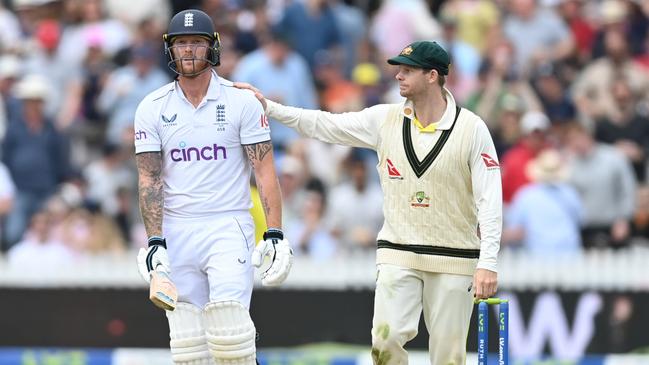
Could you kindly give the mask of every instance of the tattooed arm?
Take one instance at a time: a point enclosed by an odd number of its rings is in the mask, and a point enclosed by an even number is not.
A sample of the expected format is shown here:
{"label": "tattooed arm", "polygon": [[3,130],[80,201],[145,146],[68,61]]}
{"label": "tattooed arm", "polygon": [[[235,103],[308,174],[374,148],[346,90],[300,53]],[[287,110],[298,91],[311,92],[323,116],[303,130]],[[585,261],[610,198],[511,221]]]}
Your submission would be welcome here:
{"label": "tattooed arm", "polygon": [[256,181],[266,218],[267,227],[281,229],[282,222],[281,219],[281,198],[279,184],[275,171],[273,158],[272,145],[270,141],[267,141],[249,145],[242,145],[254,170]]}
{"label": "tattooed arm", "polygon": [[139,199],[140,209],[148,237],[156,236],[157,237],[162,237],[162,219],[164,203],[163,195],[162,172],[162,160],[160,152],[144,152],[136,155],[136,159],[138,171],[138,177]]}

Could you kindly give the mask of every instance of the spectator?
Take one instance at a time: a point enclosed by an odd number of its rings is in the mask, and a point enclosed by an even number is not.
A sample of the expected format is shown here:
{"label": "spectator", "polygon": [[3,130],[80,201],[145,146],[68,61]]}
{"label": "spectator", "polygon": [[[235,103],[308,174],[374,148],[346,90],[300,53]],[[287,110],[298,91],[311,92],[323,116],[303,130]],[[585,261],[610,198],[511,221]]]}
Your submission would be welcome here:
{"label": "spectator", "polygon": [[371,22],[370,29],[370,37],[380,52],[380,58],[385,58],[399,53],[402,49],[404,44],[409,44],[416,40],[429,39],[437,39],[441,34],[441,28],[434,16],[431,13],[426,2],[422,0],[384,0]]}
{"label": "spectator", "polygon": [[355,148],[345,162],[346,169],[349,180],[335,187],[330,194],[330,217],[329,221],[334,235],[338,238],[341,244],[341,252],[348,253],[367,252],[376,247],[376,236],[381,227],[383,220],[382,208],[383,196],[380,186],[375,182],[368,179],[367,165],[362,153]]}
{"label": "spectator", "polygon": [[381,80],[381,71],[375,64],[368,62],[363,62],[355,66],[352,72],[352,81],[362,88],[364,101],[364,108],[381,102],[382,87]]}
{"label": "spectator", "polygon": [[521,242],[524,248],[537,255],[577,252],[581,249],[580,224],[582,216],[582,208],[579,196],[575,189],[566,182],[568,175],[565,163],[557,150],[547,149],[541,153],[529,163],[526,170],[532,183],[522,188],[516,193],[508,210],[505,222],[506,229],[503,234],[503,243],[510,243]]}
{"label": "spectator", "polygon": [[[305,108],[315,108],[317,104],[317,99],[309,67],[305,59],[291,48],[288,35],[276,29],[270,35],[261,48],[243,57],[239,62],[233,74],[233,80],[255,84],[265,93],[283,101]],[[276,149],[283,150],[299,136],[296,132],[271,119],[271,138]]]}
{"label": "spectator", "polygon": [[286,34],[290,35],[290,41],[294,48],[301,56],[305,58],[310,67],[314,67],[319,51],[334,50],[341,44],[341,37],[340,33],[333,10],[326,0],[304,0],[306,1],[293,2],[286,7],[284,14],[278,26],[280,31]]}
{"label": "spectator", "polygon": [[82,256],[101,254],[119,254],[124,252],[125,244],[118,228],[112,221],[100,213],[97,206],[91,205],[86,205],[86,207],[80,207],[73,209],[67,217],[62,226],[63,242],[78,256]]}
{"label": "spectator", "polygon": [[[58,129],[64,130],[68,128],[75,122],[80,110],[82,95],[82,83],[80,63],[70,63],[61,47],[61,26],[56,20],[44,20],[38,23],[34,34],[37,47],[26,53],[25,72],[29,74],[37,74],[47,79],[52,89],[58,91],[50,93],[45,108],[46,116],[52,119]],[[74,46],[78,48],[79,44]]]}
{"label": "spectator", "polygon": [[147,19],[152,21],[152,26],[157,28],[166,27],[167,23],[171,16],[171,10],[170,1],[166,0],[140,0],[136,1],[126,0],[102,0],[102,6],[106,11],[109,18],[118,19],[124,22],[129,28],[134,29],[139,24]]}
{"label": "spectator", "polygon": [[538,0],[511,0],[509,9],[511,13],[506,17],[503,27],[504,34],[513,44],[515,55],[515,72],[520,77],[525,77],[540,64],[547,62],[553,62],[561,60],[572,54],[574,47],[574,40],[564,21],[550,8],[541,8],[538,4]]}
{"label": "spectator", "polygon": [[522,135],[518,143],[506,152],[501,159],[501,167],[503,183],[503,199],[506,204],[511,202],[513,197],[519,189],[530,183],[530,179],[527,173],[527,165],[532,160],[544,149],[548,146],[548,142],[547,135],[549,131],[550,123],[547,117],[543,113],[531,111],[525,114],[521,120],[521,131]]}
{"label": "spectator", "polygon": [[318,260],[331,260],[338,252],[337,241],[329,232],[324,220],[326,207],[325,200],[324,186],[317,180],[313,180],[307,185],[301,212],[302,220],[293,221],[293,224],[287,226],[287,236],[292,245],[296,256],[302,256],[307,255],[312,258]]}
{"label": "spectator", "polygon": [[110,216],[116,216],[120,210],[120,203],[118,197],[118,191],[124,187],[131,187],[136,185],[136,177],[135,172],[126,165],[125,162],[127,156],[122,149],[118,145],[110,144],[105,144],[102,150],[102,158],[94,161],[86,167],[83,173],[88,185],[87,198],[91,201],[98,203],[103,213]]}
{"label": "spectator", "polygon": [[7,137],[2,146],[2,159],[9,170],[16,186],[15,206],[7,218],[5,235],[7,242],[10,246],[16,243],[22,236],[31,216],[37,211],[50,195],[54,193],[59,183],[63,181],[69,171],[68,142],[54,127],[50,119],[45,116],[44,107],[50,92],[49,85],[45,79],[36,75],[27,75],[16,85],[15,94],[23,102],[21,114],[11,121],[7,133]]}
{"label": "spectator", "polygon": [[[610,31],[621,31],[627,40],[631,38],[629,32],[629,2],[625,0],[604,0],[595,5],[598,11],[598,15],[596,19],[598,27],[592,47],[592,59],[596,59],[606,55],[606,34]],[[637,34],[634,38],[638,36]]]}
{"label": "spectator", "polygon": [[463,101],[467,98],[469,93],[474,90],[481,61],[480,53],[473,47],[457,37],[457,29],[458,19],[450,14],[440,18],[443,32],[439,44],[446,49],[450,50],[450,55],[454,62],[453,71],[449,74],[448,87],[453,89],[456,96],[456,100]]}
{"label": "spectator", "polygon": [[282,220],[286,226],[300,219],[303,202],[305,194],[304,187],[307,176],[304,165],[298,158],[290,155],[286,155],[279,160],[278,175],[282,196]]}
{"label": "spectator", "polygon": [[50,236],[51,224],[49,213],[40,211],[31,217],[29,227],[23,239],[8,251],[7,256],[9,266],[16,270],[23,271],[31,275],[46,274],[52,274],[74,262],[74,255],[69,248],[58,241],[52,240]]}
{"label": "spectator", "polygon": [[343,58],[342,63],[343,68],[342,71],[346,78],[350,78],[352,70],[358,62],[358,49],[360,44],[367,37],[367,18],[362,10],[347,4],[341,0],[332,0],[330,3],[341,35],[342,53]]}
{"label": "spectator", "polygon": [[612,82],[611,93],[615,103],[616,108],[620,113],[620,119],[601,118],[595,125],[595,137],[597,141],[614,145],[618,150],[630,160],[633,166],[637,181],[644,182],[646,178],[647,153],[649,150],[649,116],[646,108],[641,108],[627,81],[623,79],[618,79]]}
{"label": "spectator", "polygon": [[457,27],[458,39],[468,44],[480,53],[484,52],[491,38],[500,31],[498,28],[500,17],[500,11],[495,3],[490,0],[451,0],[444,2],[441,12],[442,17],[452,16],[457,18]]}
{"label": "spectator", "polygon": [[632,168],[628,159],[614,147],[600,143],[595,142],[592,136],[583,126],[575,124],[569,127],[566,133],[567,146],[572,153],[570,182],[578,191],[584,205],[584,218],[582,222],[582,239],[585,247],[620,247],[626,245],[630,236],[630,220],[633,214],[636,183]]}
{"label": "spectator", "polygon": [[506,95],[514,95],[519,101],[525,110],[541,110],[541,106],[527,79],[518,79],[514,73],[514,67],[512,63],[513,48],[511,44],[504,40],[500,40],[489,50],[479,68],[477,90],[467,99],[467,107],[483,117],[490,128],[498,128],[497,124],[503,107]]}
{"label": "spectator", "polygon": [[562,125],[574,121],[576,117],[576,108],[570,98],[569,92],[567,90],[567,85],[563,84],[556,65],[549,63],[541,66],[537,69],[533,79],[533,83],[544,111],[553,125]]}
{"label": "spectator", "polygon": [[102,0],[84,0],[78,2],[79,7],[80,23],[66,27],[61,36],[59,51],[66,65],[70,69],[74,69],[80,65],[85,57],[89,46],[96,45],[100,45],[103,50],[107,55],[111,56],[115,55],[118,51],[128,46],[131,40],[131,36],[127,27],[118,19],[108,17],[102,4]]}
{"label": "spectator", "polygon": [[309,177],[307,181],[311,178],[315,178],[319,180],[327,186],[332,186],[338,184],[341,179],[341,174],[340,167],[342,162],[349,154],[351,148],[347,146],[328,144],[320,141],[301,138],[297,140],[289,146],[288,153],[301,161],[305,169],[304,174]]}
{"label": "spectator", "polygon": [[490,130],[492,133],[497,153],[500,156],[504,156],[510,148],[517,144],[521,136],[521,118],[525,110],[522,99],[514,94],[508,93],[503,95],[500,101],[500,112],[497,120],[493,120]]}
{"label": "spectator", "polygon": [[623,116],[616,106],[611,91],[612,83],[617,79],[624,79],[628,84],[634,94],[644,101],[649,100],[649,77],[644,69],[633,61],[629,53],[628,42],[623,31],[613,28],[605,33],[604,40],[606,51],[606,56],[592,62],[584,69],[573,86],[573,96],[580,113],[584,116],[592,119],[605,118],[618,121]]}
{"label": "spectator", "polygon": [[109,77],[98,100],[100,110],[108,116],[107,141],[119,145],[123,140],[123,136],[126,130],[132,128],[133,116],[140,101],[149,93],[169,82],[166,73],[159,68],[156,63],[157,58],[153,48],[146,45],[134,47],[131,54],[131,62],[126,66],[116,69]]}
{"label": "spectator", "polygon": [[570,29],[575,42],[575,56],[578,63],[583,65],[588,62],[591,56],[592,49],[595,39],[595,34],[596,30],[594,24],[585,17],[585,1],[581,0],[561,0],[558,5],[558,12]]}
{"label": "spectator", "polygon": [[336,113],[352,111],[358,111],[363,109],[364,101],[361,87],[345,78],[342,72],[342,65],[332,54],[323,52],[315,63],[314,72],[316,80],[320,90],[321,99],[320,103],[324,110]]}

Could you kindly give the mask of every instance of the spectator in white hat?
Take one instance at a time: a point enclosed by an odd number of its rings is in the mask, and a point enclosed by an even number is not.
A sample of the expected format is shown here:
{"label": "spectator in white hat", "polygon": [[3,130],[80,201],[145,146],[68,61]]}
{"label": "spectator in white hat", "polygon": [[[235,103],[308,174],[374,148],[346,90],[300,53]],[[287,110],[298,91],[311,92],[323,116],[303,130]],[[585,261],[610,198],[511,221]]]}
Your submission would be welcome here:
{"label": "spectator in white hat", "polygon": [[17,98],[21,100],[22,106],[20,113],[9,122],[6,139],[2,145],[2,159],[7,167],[16,186],[16,194],[14,207],[7,217],[5,234],[5,238],[9,246],[20,240],[31,216],[38,210],[42,204],[56,189],[59,183],[63,181],[68,170],[68,152],[67,141],[56,129],[44,113],[44,105],[52,91],[46,79],[37,75],[26,75],[15,87],[14,92]]}

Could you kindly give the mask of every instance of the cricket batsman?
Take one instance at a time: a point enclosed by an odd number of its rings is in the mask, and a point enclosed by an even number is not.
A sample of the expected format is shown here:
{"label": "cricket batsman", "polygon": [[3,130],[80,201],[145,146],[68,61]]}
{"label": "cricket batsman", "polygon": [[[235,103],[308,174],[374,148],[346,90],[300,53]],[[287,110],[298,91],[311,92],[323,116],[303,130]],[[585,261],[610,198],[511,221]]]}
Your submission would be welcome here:
{"label": "cricket batsman", "polygon": [[[175,81],[164,86],[146,96],[137,109],[134,122],[136,159],[139,179],[139,204],[148,237],[148,249],[141,249],[138,259],[139,270],[145,280],[168,276],[170,282],[160,288],[158,300],[165,305],[170,330],[170,345],[173,362],[178,365],[227,364],[251,365],[256,363],[256,330],[249,311],[253,282],[253,265],[259,266],[265,257],[269,258],[270,266],[262,275],[262,284],[271,286],[281,284],[290,273],[292,253],[281,229],[281,200],[279,186],[274,167],[269,127],[261,105],[251,92],[235,88],[231,82],[220,77],[213,68],[220,63],[220,43],[211,18],[200,10],[181,11],[172,18],[164,38],[165,51],[169,58],[168,66],[178,75]],[[253,169],[269,229],[263,234],[263,239],[255,248],[253,220],[248,211],[251,206],[249,179]],[[177,289],[177,302],[164,290],[172,288],[172,283]]]}

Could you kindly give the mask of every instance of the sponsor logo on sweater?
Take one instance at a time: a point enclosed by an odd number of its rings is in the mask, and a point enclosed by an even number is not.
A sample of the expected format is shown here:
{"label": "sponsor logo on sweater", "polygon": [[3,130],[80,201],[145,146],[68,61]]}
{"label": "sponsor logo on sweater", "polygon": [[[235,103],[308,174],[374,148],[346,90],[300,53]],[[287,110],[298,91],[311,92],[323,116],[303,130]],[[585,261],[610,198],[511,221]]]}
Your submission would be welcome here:
{"label": "sponsor logo on sweater", "polygon": [[487,153],[482,153],[481,156],[487,168],[488,169],[497,168],[499,167],[499,163]]}
{"label": "sponsor logo on sweater", "polygon": [[393,179],[403,180],[403,178],[400,173],[389,158],[387,160],[388,178]]}
{"label": "sponsor logo on sweater", "polygon": [[426,195],[427,194],[423,191],[419,191],[411,195],[411,196],[409,200],[411,204],[412,207],[421,208],[428,208],[430,205],[430,197]]}

